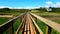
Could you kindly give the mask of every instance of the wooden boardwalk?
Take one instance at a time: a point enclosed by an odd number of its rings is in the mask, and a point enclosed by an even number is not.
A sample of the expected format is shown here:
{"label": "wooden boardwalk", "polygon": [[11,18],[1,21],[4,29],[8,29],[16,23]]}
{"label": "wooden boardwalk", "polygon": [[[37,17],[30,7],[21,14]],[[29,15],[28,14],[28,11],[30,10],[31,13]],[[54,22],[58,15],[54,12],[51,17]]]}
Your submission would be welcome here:
{"label": "wooden boardwalk", "polygon": [[[60,24],[58,24],[50,20],[46,19],[42,17],[29,12],[22,14],[12,19],[5,23],[1,25],[0,26],[0,34],[3,34],[5,31],[9,29],[10,33],[10,34],[14,34],[14,27],[13,28],[14,21],[20,18],[20,22],[21,20],[20,24],[21,23],[18,28],[16,32],[15,33],[15,34],[19,34],[17,33],[22,34],[35,34],[39,33],[40,34],[44,34],[44,33],[40,28],[36,22],[35,20],[36,19],[37,20],[38,19],[43,22],[47,25],[46,34],[50,34],[51,32],[51,30],[52,28],[59,32],[60,32]],[[34,19],[34,18],[35,18],[35,19]]]}
{"label": "wooden boardwalk", "polygon": [[24,34],[36,34],[36,32],[31,20],[30,17],[29,13],[27,13],[26,16],[26,21],[24,30]]}

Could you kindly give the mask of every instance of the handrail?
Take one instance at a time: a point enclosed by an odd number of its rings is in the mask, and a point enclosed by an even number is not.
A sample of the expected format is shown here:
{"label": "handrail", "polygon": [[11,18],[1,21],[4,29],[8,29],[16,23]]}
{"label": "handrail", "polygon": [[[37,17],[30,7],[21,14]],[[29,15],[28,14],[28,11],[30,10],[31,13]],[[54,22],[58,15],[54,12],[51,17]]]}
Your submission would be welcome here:
{"label": "handrail", "polygon": [[26,14],[27,13],[22,13],[24,14],[21,14],[18,16],[10,20],[5,23],[0,25],[0,33],[2,33],[8,29],[8,28],[12,26],[13,29],[13,27],[14,21],[18,19],[19,18],[20,18]]}
{"label": "handrail", "polygon": [[30,16],[34,24],[38,30],[40,34],[43,34],[42,30],[41,30],[32,17],[33,16]]}
{"label": "handrail", "polygon": [[57,23],[50,20],[44,18],[35,14],[31,13],[30,14],[43,22],[57,31],[60,32],[60,24]]}
{"label": "handrail", "polygon": [[10,20],[5,23],[0,25],[0,27],[1,27],[8,23],[21,17],[23,14],[20,14],[20,15]]}
{"label": "handrail", "polygon": [[22,19],[21,23],[18,28],[15,34],[18,34],[19,30],[20,31],[22,24],[23,26],[23,21],[24,21],[26,14]]}

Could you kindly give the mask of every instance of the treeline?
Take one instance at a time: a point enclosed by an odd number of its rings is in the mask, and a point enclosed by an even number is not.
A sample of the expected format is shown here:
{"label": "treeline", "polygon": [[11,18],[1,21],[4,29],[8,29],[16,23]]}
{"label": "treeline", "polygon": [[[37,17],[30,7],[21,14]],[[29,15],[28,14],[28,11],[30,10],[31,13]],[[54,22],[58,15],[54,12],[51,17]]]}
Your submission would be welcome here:
{"label": "treeline", "polygon": [[8,8],[0,8],[0,12],[6,12],[11,10]]}
{"label": "treeline", "polygon": [[55,12],[60,12],[60,8],[52,8],[52,11]]}
{"label": "treeline", "polygon": [[39,11],[42,12],[46,12],[47,11],[46,8],[36,8],[38,9],[34,9]]}
{"label": "treeline", "polygon": [[16,9],[4,8],[0,8],[0,13],[11,13],[20,12],[20,13],[28,11],[28,9]]}
{"label": "treeline", "polygon": [[[37,10],[41,12],[48,12],[47,9],[48,8],[38,8],[33,10]],[[60,12],[60,8],[50,7],[48,7],[52,9],[53,10],[49,12]]]}

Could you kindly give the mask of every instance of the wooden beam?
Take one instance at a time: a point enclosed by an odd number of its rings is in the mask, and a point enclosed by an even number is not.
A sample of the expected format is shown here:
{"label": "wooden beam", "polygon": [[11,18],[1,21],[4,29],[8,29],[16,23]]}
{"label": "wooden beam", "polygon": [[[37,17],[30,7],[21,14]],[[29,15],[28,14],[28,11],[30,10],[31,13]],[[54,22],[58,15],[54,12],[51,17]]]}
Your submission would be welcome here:
{"label": "wooden beam", "polygon": [[31,18],[35,26],[39,32],[39,34],[44,34],[37,24],[36,23],[32,17]]}
{"label": "wooden beam", "polygon": [[9,28],[8,27],[9,33],[10,34],[14,34],[14,31],[13,22]]}
{"label": "wooden beam", "polygon": [[46,34],[51,34],[52,28],[51,27],[47,25],[46,28]]}
{"label": "wooden beam", "polygon": [[46,24],[54,29],[59,32],[60,32],[60,24],[57,23],[47,19],[37,15],[32,13],[29,13],[34,16],[38,19]]}

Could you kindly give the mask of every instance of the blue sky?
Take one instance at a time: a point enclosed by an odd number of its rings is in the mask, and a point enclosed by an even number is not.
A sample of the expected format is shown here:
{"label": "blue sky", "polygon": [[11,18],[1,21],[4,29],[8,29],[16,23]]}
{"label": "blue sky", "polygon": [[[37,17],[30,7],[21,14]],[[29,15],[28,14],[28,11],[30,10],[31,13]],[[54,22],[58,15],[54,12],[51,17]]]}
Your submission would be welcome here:
{"label": "blue sky", "polygon": [[56,7],[60,7],[60,0],[0,0],[0,8],[6,7],[13,8],[33,8],[44,7],[50,7],[48,6]]}

